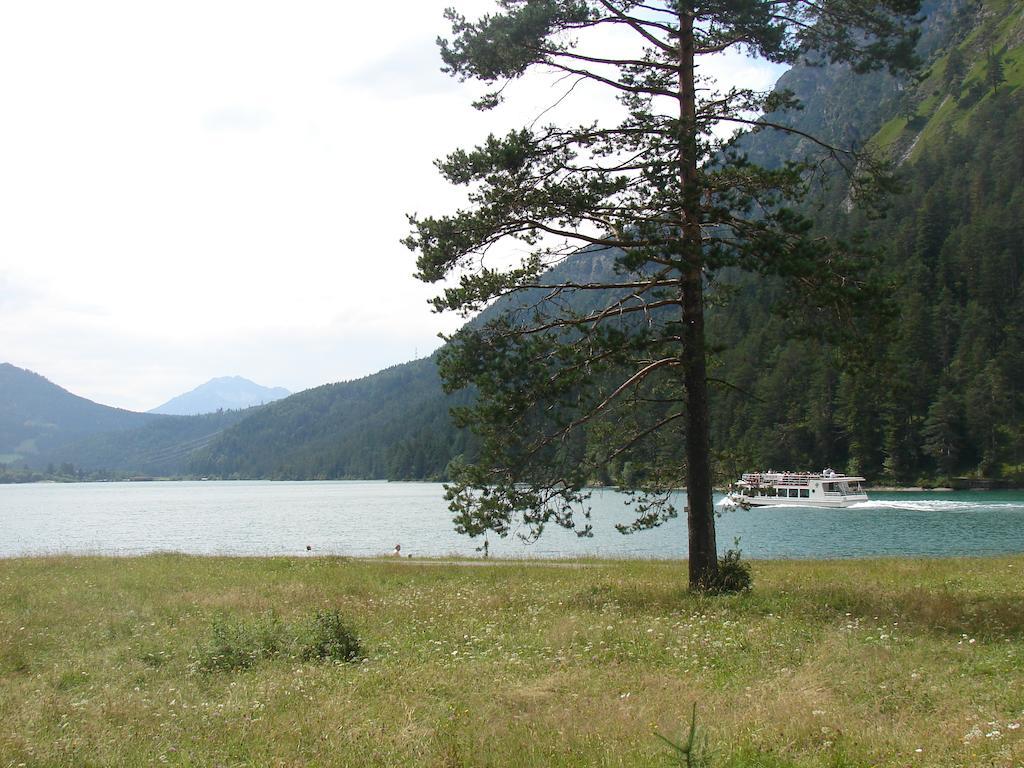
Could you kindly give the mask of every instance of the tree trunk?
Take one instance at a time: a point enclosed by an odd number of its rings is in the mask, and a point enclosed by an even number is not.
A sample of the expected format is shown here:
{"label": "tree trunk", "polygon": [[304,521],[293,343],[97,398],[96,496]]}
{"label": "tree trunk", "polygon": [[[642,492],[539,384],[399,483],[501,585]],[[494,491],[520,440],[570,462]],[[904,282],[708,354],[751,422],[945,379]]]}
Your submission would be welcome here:
{"label": "tree trunk", "polygon": [[680,282],[680,300],[683,324],[682,368],[686,393],[686,442],[689,552],[689,587],[699,591],[711,587],[717,579],[718,566],[712,491],[712,478],[703,301],[703,253],[700,223],[701,195],[697,165],[697,141],[693,17],[684,4],[680,2],[679,19],[679,171],[682,201],[681,212],[681,238],[682,274]]}

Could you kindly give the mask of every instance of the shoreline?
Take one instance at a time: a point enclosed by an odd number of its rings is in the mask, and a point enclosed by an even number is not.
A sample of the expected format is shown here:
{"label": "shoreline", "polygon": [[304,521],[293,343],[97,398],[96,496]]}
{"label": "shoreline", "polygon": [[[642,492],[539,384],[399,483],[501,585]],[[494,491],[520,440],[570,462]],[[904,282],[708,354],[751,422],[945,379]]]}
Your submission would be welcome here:
{"label": "shoreline", "polygon": [[[113,561],[121,563],[173,560],[212,564],[217,562],[238,564],[251,563],[267,564],[282,561],[309,562],[324,565],[361,565],[450,567],[454,568],[503,567],[571,569],[601,569],[635,566],[686,567],[688,557],[631,557],[571,556],[522,558],[497,556],[481,557],[450,555],[395,558],[389,555],[348,555],[332,553],[228,554],[218,553],[197,553],[174,550],[159,550],[150,552],[123,554],[100,552],[72,552],[0,554],[0,567],[11,566],[21,562]],[[836,566],[874,563],[880,565],[895,563],[966,561],[987,561],[1024,558],[1024,550],[1001,552],[954,554],[874,554],[827,557],[760,557],[743,555],[743,561],[768,566]]]}
{"label": "shoreline", "polygon": [[[223,482],[311,483],[315,482],[332,483],[392,483],[431,484],[444,483],[444,480],[412,480],[356,479],[284,480],[268,478],[224,479],[177,477],[141,477],[117,479],[63,479],[43,478],[31,480],[12,480],[0,479],[0,487],[10,485],[120,484],[202,482],[216,483]],[[937,486],[933,487],[880,485],[867,487],[866,492],[899,493],[958,493],[964,491],[1007,490],[1023,490],[1024,486],[1012,485],[1004,486],[1000,484],[996,487],[963,487]],[[605,486],[596,485],[588,487],[593,490],[620,490],[617,486],[611,485]],[[715,486],[714,493],[728,494],[728,486]],[[677,492],[686,492],[685,487],[681,487]]]}

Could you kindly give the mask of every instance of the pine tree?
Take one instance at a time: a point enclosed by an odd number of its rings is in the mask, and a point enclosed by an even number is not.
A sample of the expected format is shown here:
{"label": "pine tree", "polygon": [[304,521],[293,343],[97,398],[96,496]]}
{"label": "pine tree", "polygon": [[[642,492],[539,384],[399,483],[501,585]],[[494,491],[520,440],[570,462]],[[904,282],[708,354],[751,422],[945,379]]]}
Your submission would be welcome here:
{"label": "pine tree", "polygon": [[963,439],[962,408],[950,389],[944,388],[929,409],[923,432],[925,440],[923,446],[924,452],[934,460],[940,473],[948,478],[954,475],[958,468],[962,451]]}
{"label": "pine tree", "polygon": [[[480,460],[455,469],[447,494],[459,529],[471,535],[508,534],[521,523],[532,537],[553,523],[588,534],[585,483],[594,473],[572,436],[600,422],[617,428],[601,460],[629,459],[636,470],[638,518],[628,531],[655,525],[676,514],[668,491],[684,482],[688,490],[690,588],[712,588],[717,580],[704,311],[722,270],[737,269],[799,282],[807,317],[821,330],[863,311],[866,255],[812,235],[812,224],[787,205],[803,196],[814,164],[765,169],[745,161],[731,140],[718,138],[721,127],[792,131],[782,119],[757,118],[793,106],[789,94],[766,94],[742,87],[721,90],[701,73],[700,62],[729,50],[742,49],[776,62],[795,62],[812,51],[819,60],[847,62],[858,71],[911,66],[916,36],[907,21],[919,8],[919,0],[738,0],[500,0],[497,11],[472,22],[450,10],[454,38],[441,43],[442,57],[453,76],[480,80],[493,88],[476,103],[485,110],[501,104],[503,85],[537,68],[564,74],[570,83],[587,82],[615,92],[627,112],[622,122],[525,127],[448,156],[437,165],[451,183],[469,187],[470,206],[450,216],[410,218],[413,229],[405,244],[418,252],[418,277],[429,282],[459,277],[434,303],[438,310],[474,311],[496,297],[508,297],[510,312],[482,327],[472,326],[457,334],[442,357],[441,371],[449,388],[474,387],[479,399],[456,417],[481,435]],[[544,277],[545,271],[582,245],[613,257],[617,274],[596,280]],[[482,259],[496,243],[512,240],[529,249],[528,256],[508,270],[492,267]],[[801,133],[861,181],[879,179],[853,154]],[[614,30],[632,41],[612,51],[604,33]],[[573,309],[572,295],[593,295],[593,310]]]}
{"label": "pine tree", "polygon": [[974,376],[967,389],[965,398],[967,425],[973,435],[978,438],[981,457],[979,468],[983,476],[990,477],[999,475],[1003,443],[1006,436],[1005,424],[1013,407],[1010,387],[997,362],[994,358]]}
{"label": "pine tree", "polygon": [[967,65],[962,52],[959,47],[954,47],[950,52],[947,58],[945,69],[943,75],[943,81],[948,92],[953,96],[954,100],[959,101],[960,93],[967,70]]}
{"label": "pine tree", "polygon": [[1005,73],[1001,53],[989,49],[987,53],[986,66],[986,82],[992,89],[993,94],[997,93],[1000,85],[1005,82]]}

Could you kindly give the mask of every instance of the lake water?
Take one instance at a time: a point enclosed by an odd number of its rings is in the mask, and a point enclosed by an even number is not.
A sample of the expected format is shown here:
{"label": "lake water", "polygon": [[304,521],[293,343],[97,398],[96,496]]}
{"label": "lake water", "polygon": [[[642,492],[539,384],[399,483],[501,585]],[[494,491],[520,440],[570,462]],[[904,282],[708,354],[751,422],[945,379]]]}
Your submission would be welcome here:
{"label": "lake water", "polygon": [[[412,556],[475,555],[479,542],[455,534],[440,484],[368,482],[258,482],[242,481],[0,485],[0,557],[45,554],[97,554],[132,555],[160,551],[236,555],[305,555],[307,544],[315,554],[371,556],[389,553],[397,542]],[[744,555],[753,558],[832,558],[878,556],[960,556],[1024,552],[1024,492],[910,493],[871,494],[871,500],[847,509],[816,509],[796,507],[727,511],[717,521],[719,550],[727,549],[738,536]],[[491,539],[491,554],[506,557],[578,557],[681,558],[686,556],[686,524],[679,518],[657,529],[623,537],[613,524],[630,520],[623,494],[599,489],[592,498],[594,537],[582,538],[552,526],[536,544],[528,545],[514,539]]]}

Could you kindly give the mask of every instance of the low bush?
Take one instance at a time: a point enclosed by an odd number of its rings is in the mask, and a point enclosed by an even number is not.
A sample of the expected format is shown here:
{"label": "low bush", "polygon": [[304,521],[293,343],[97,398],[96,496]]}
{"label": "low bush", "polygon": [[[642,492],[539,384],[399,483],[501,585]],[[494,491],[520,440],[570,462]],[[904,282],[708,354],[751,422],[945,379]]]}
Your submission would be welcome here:
{"label": "low bush", "polygon": [[301,654],[303,660],[311,660],[356,661],[362,656],[362,650],[359,640],[355,633],[345,622],[337,610],[317,611],[304,633]]}
{"label": "low bush", "polygon": [[221,615],[215,618],[211,625],[209,642],[198,650],[198,667],[205,671],[226,671],[250,668],[259,661],[277,656],[287,644],[285,628],[275,614],[269,613],[252,620],[244,621]]}
{"label": "low bush", "polygon": [[741,551],[737,548],[728,550],[719,560],[718,567],[718,577],[712,591],[721,594],[730,594],[750,591],[752,587],[753,579],[751,567],[749,563],[741,559]]}
{"label": "low bush", "polygon": [[209,640],[195,652],[195,667],[202,671],[233,671],[247,669],[262,661],[280,658],[300,658],[305,661],[323,660],[354,661],[361,657],[361,645],[355,633],[344,621],[338,611],[318,611],[310,620],[293,624],[283,623],[273,611],[251,620],[242,620],[222,615],[215,618],[211,624]]}

